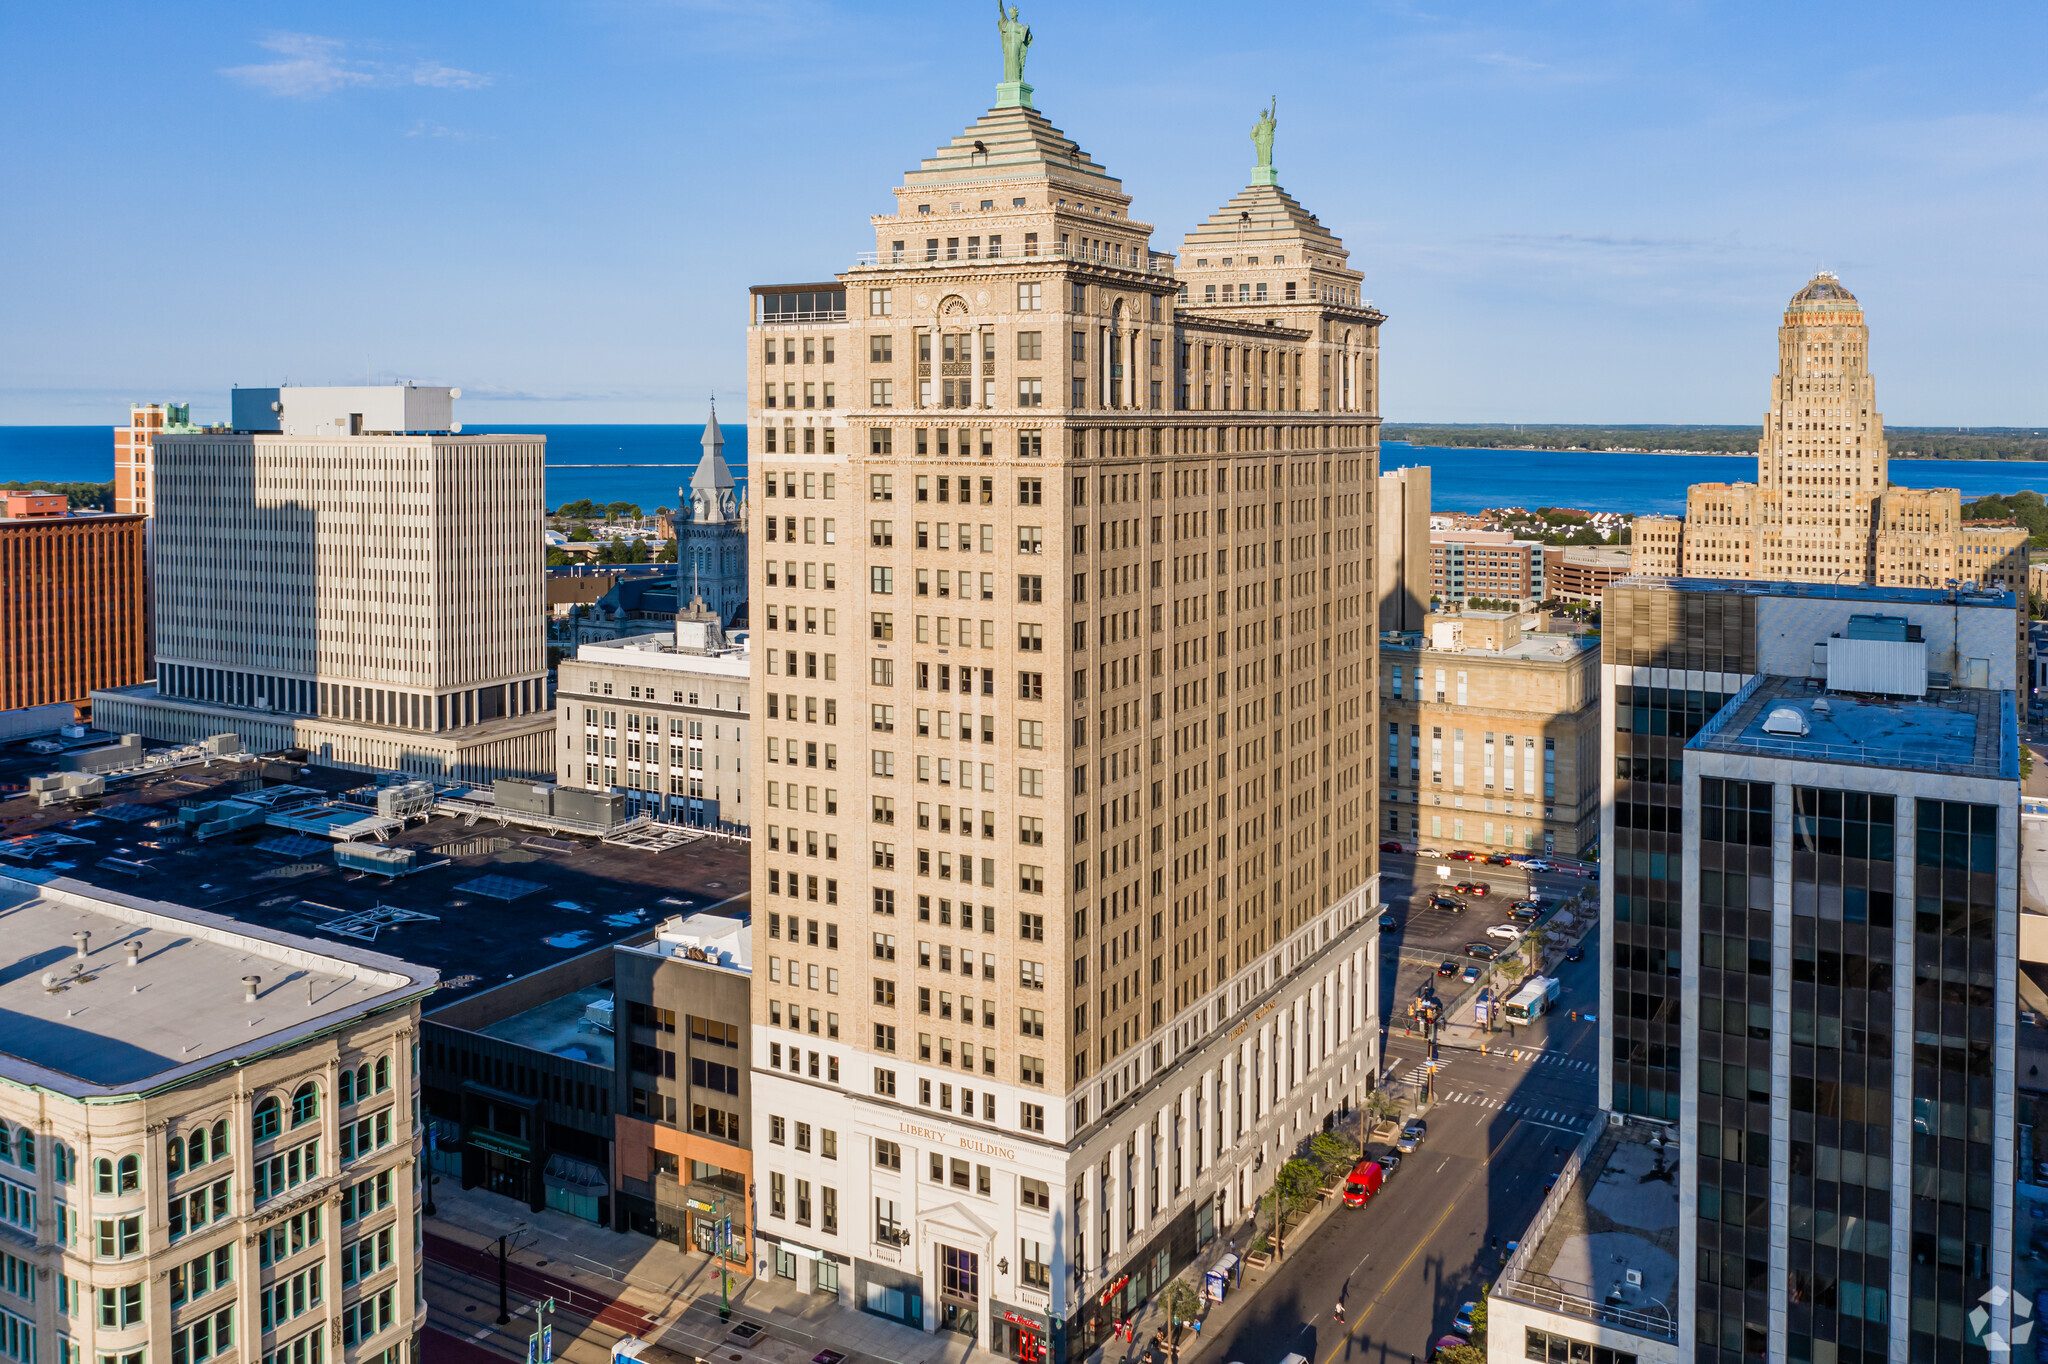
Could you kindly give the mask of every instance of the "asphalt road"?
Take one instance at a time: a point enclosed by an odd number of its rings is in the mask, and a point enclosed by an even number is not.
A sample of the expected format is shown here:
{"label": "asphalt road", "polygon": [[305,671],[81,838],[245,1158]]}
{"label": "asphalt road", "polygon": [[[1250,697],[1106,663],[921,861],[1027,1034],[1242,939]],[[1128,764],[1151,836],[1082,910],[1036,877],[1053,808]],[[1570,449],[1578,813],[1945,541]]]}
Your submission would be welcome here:
{"label": "asphalt road", "polygon": [[[1336,1211],[1273,1270],[1247,1280],[1257,1295],[1249,1310],[1187,1357],[1202,1364],[1275,1364],[1288,1353],[1302,1353],[1314,1364],[1398,1364],[1426,1359],[1431,1342],[1447,1333],[1454,1311],[1498,1271],[1500,1248],[1520,1236],[1595,1110],[1597,1029],[1564,1011],[1586,1006],[1597,985],[1591,953],[1588,961],[1567,967],[1560,1011],[1508,1049],[1491,1054],[1446,1048],[1437,1071],[1427,1139],[1365,1208]],[[1403,1039],[1397,1031],[1387,1039],[1388,1065],[1408,1096],[1425,1056],[1420,1039]],[[1347,1324],[1336,1324],[1333,1309],[1342,1300]]]}
{"label": "asphalt road", "polygon": [[[1528,898],[1532,888],[1546,903],[1559,903],[1592,884],[1586,877],[1560,873],[1529,873],[1521,868],[1419,858],[1411,854],[1381,854],[1381,900],[1394,915],[1395,926],[1381,935],[1382,1017],[1395,1028],[1419,986],[1432,979],[1443,960],[1467,961],[1461,952],[1467,942],[1486,941],[1486,927],[1508,922],[1512,902]],[[1440,890],[1468,903],[1463,913],[1429,907],[1428,899]],[[1458,896],[1448,888],[1464,880],[1487,883],[1491,892],[1484,897]],[[1464,986],[1445,979],[1441,993],[1454,996]],[[1438,867],[1451,868],[1449,880],[1438,878]]]}

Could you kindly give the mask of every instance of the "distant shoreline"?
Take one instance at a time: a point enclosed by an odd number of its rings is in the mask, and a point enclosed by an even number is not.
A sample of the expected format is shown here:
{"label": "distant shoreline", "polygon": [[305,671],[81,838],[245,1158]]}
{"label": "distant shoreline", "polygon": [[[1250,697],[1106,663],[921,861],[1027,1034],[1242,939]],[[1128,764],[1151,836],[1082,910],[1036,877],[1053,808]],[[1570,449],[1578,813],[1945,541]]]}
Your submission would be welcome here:
{"label": "distant shoreline", "polygon": [[[1535,452],[1568,454],[1577,453],[1604,455],[1647,455],[1685,457],[1753,458],[1757,452],[1701,449],[1647,449],[1623,447],[1604,447],[1600,448],[1538,445],[1516,446],[1478,446],[1440,445],[1386,437],[1381,446],[1405,446],[1409,448],[1448,450],[1474,454],[1495,453],[1509,454]],[[1907,452],[1888,454],[1887,459],[1933,463],[1974,461],[2022,464],[2048,461],[2048,451],[2040,456],[1990,456],[1935,455]]]}

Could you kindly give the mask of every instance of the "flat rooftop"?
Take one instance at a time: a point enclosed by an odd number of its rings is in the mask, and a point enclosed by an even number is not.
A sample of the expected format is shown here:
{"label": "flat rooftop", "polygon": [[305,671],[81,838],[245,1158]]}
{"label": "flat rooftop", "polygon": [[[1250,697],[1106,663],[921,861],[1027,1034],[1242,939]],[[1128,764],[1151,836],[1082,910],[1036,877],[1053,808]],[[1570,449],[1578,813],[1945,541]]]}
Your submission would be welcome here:
{"label": "flat rooftop", "polygon": [[590,1004],[604,1004],[608,1015],[614,992],[609,985],[595,985],[579,989],[477,1030],[482,1034],[571,1060],[587,1062],[608,1068],[614,1065],[615,1035],[598,1027],[587,1014]]}
{"label": "flat rooftop", "polygon": [[438,973],[378,953],[312,941],[126,895],[109,895],[67,878],[28,882],[0,869],[0,935],[7,943],[0,973],[0,1016],[7,1026],[0,1048],[0,1075],[83,1097],[156,1088],[186,1075],[277,1047],[375,1008],[432,990]]}
{"label": "flat rooftop", "polygon": [[1431,647],[1420,632],[1382,632],[1381,648],[1452,657],[1464,657],[1482,660],[1499,659],[1517,661],[1564,662],[1601,647],[1598,637],[1557,632],[1525,632],[1514,645],[1506,649],[1492,649],[1472,645],[1458,650],[1438,650]]}
{"label": "flat rooftop", "polygon": [[[1960,688],[1930,691],[1924,699],[1880,700],[1823,690],[1814,679],[1761,675],[1745,688],[1687,745],[1687,749],[2018,780],[2017,729],[2010,691]],[[1805,734],[1773,733],[1765,727],[1782,711],[1794,712],[1805,725]]]}
{"label": "flat rooftop", "polygon": [[1635,575],[1617,580],[1612,586],[1691,593],[1720,593],[1751,596],[1769,596],[1884,603],[1945,604],[1958,601],[1962,605],[2013,608],[2018,605],[2014,593],[1962,584],[1957,589],[1900,587],[1868,584],[1838,584],[1811,582],[1721,579],[1678,576]]}
{"label": "flat rooftop", "polygon": [[[650,940],[663,920],[711,907],[746,893],[750,881],[747,844],[711,835],[661,852],[604,844],[593,837],[561,836],[438,815],[390,835],[388,846],[413,848],[425,869],[396,879],[340,868],[328,839],[262,824],[199,843],[176,825],[178,808],[288,785],[366,801],[369,774],[265,759],[247,763],[219,762],[111,782],[103,799],[45,809],[0,787],[0,874],[31,882],[62,876],[128,894],[223,915],[250,926],[398,956],[439,971],[443,988],[426,1002],[429,1009],[608,944]],[[0,784],[52,770],[56,762],[17,745],[0,749]]]}
{"label": "flat rooftop", "polygon": [[1680,1212],[1677,1182],[1678,1155],[1675,1145],[1652,1144],[1661,1132],[1644,1124],[1603,1128],[1573,1178],[1554,1187],[1529,1234],[1493,1288],[1494,1295],[1650,1336],[1675,1339]]}

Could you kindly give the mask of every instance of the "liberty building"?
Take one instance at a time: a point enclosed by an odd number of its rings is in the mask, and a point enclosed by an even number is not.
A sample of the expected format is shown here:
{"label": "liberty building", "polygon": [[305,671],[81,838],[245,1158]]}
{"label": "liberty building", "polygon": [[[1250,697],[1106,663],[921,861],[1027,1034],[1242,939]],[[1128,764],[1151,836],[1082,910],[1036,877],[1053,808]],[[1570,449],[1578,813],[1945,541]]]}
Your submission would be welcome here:
{"label": "liberty building", "polygon": [[755,287],[749,338],[753,674],[754,970],[752,1053],[759,1270],[1020,1359],[1077,1359],[1253,1205],[1294,1145],[1361,1093],[1376,1068],[1372,706],[1378,326],[1344,246],[1279,186],[1269,158],[1275,115],[1260,115],[1253,181],[1166,255],[1119,182],[1037,111],[1021,74],[1029,30],[1005,18],[1006,78],[994,106],[910,172],[872,224],[875,248],[829,281]]}

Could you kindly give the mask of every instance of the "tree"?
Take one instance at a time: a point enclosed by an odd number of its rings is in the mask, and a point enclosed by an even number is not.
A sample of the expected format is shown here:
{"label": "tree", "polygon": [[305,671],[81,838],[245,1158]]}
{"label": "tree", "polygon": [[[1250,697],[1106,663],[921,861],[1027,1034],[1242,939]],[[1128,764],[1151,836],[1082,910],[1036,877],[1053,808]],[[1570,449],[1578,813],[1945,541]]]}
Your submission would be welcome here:
{"label": "tree", "polygon": [[617,521],[629,518],[638,519],[641,515],[641,508],[636,504],[624,501],[614,501],[607,505],[605,512],[608,518],[613,521]]}
{"label": "tree", "polygon": [[587,543],[594,540],[595,536],[589,526],[580,524],[571,529],[568,535],[568,541],[575,543]]}
{"label": "tree", "polygon": [[1194,1286],[1184,1279],[1176,1278],[1168,1282],[1161,1294],[1160,1304],[1168,1319],[1168,1343],[1172,1358],[1177,1360],[1179,1328],[1181,1324],[1198,1320],[1202,1309],[1202,1299]]}
{"label": "tree", "polygon": [[565,552],[557,548],[550,547],[546,553],[546,567],[556,567],[569,565],[572,561],[570,556]]}
{"label": "tree", "polygon": [[582,498],[563,505],[556,514],[559,518],[570,519],[595,519],[603,515],[603,510],[588,498]]}
{"label": "tree", "polygon": [[1518,982],[1526,972],[1528,968],[1521,959],[1513,957],[1501,959],[1497,968],[1500,974],[1511,984]]}
{"label": "tree", "polygon": [[1383,1089],[1376,1089],[1366,1097],[1366,1110],[1376,1124],[1395,1121],[1399,1117],[1402,1110],[1400,1102],[1390,1093]]}
{"label": "tree", "polygon": [[1480,1347],[1469,1343],[1453,1347],[1447,1347],[1436,1352],[1431,1358],[1436,1364],[1486,1364],[1486,1352]]}
{"label": "tree", "polygon": [[1309,1143],[1310,1158],[1318,1165],[1325,1179],[1337,1177],[1348,1171],[1357,1159],[1358,1147],[1346,1136],[1333,1131],[1316,1134]]}
{"label": "tree", "polygon": [[654,562],[668,564],[677,562],[678,556],[677,543],[673,538],[663,542]]}
{"label": "tree", "polygon": [[1287,1161],[1276,1175],[1274,1189],[1261,1201],[1273,1205],[1275,1218],[1273,1236],[1276,1247],[1284,1253],[1284,1228],[1287,1217],[1301,1211],[1321,1190],[1321,1170],[1314,1161],[1297,1157]]}

